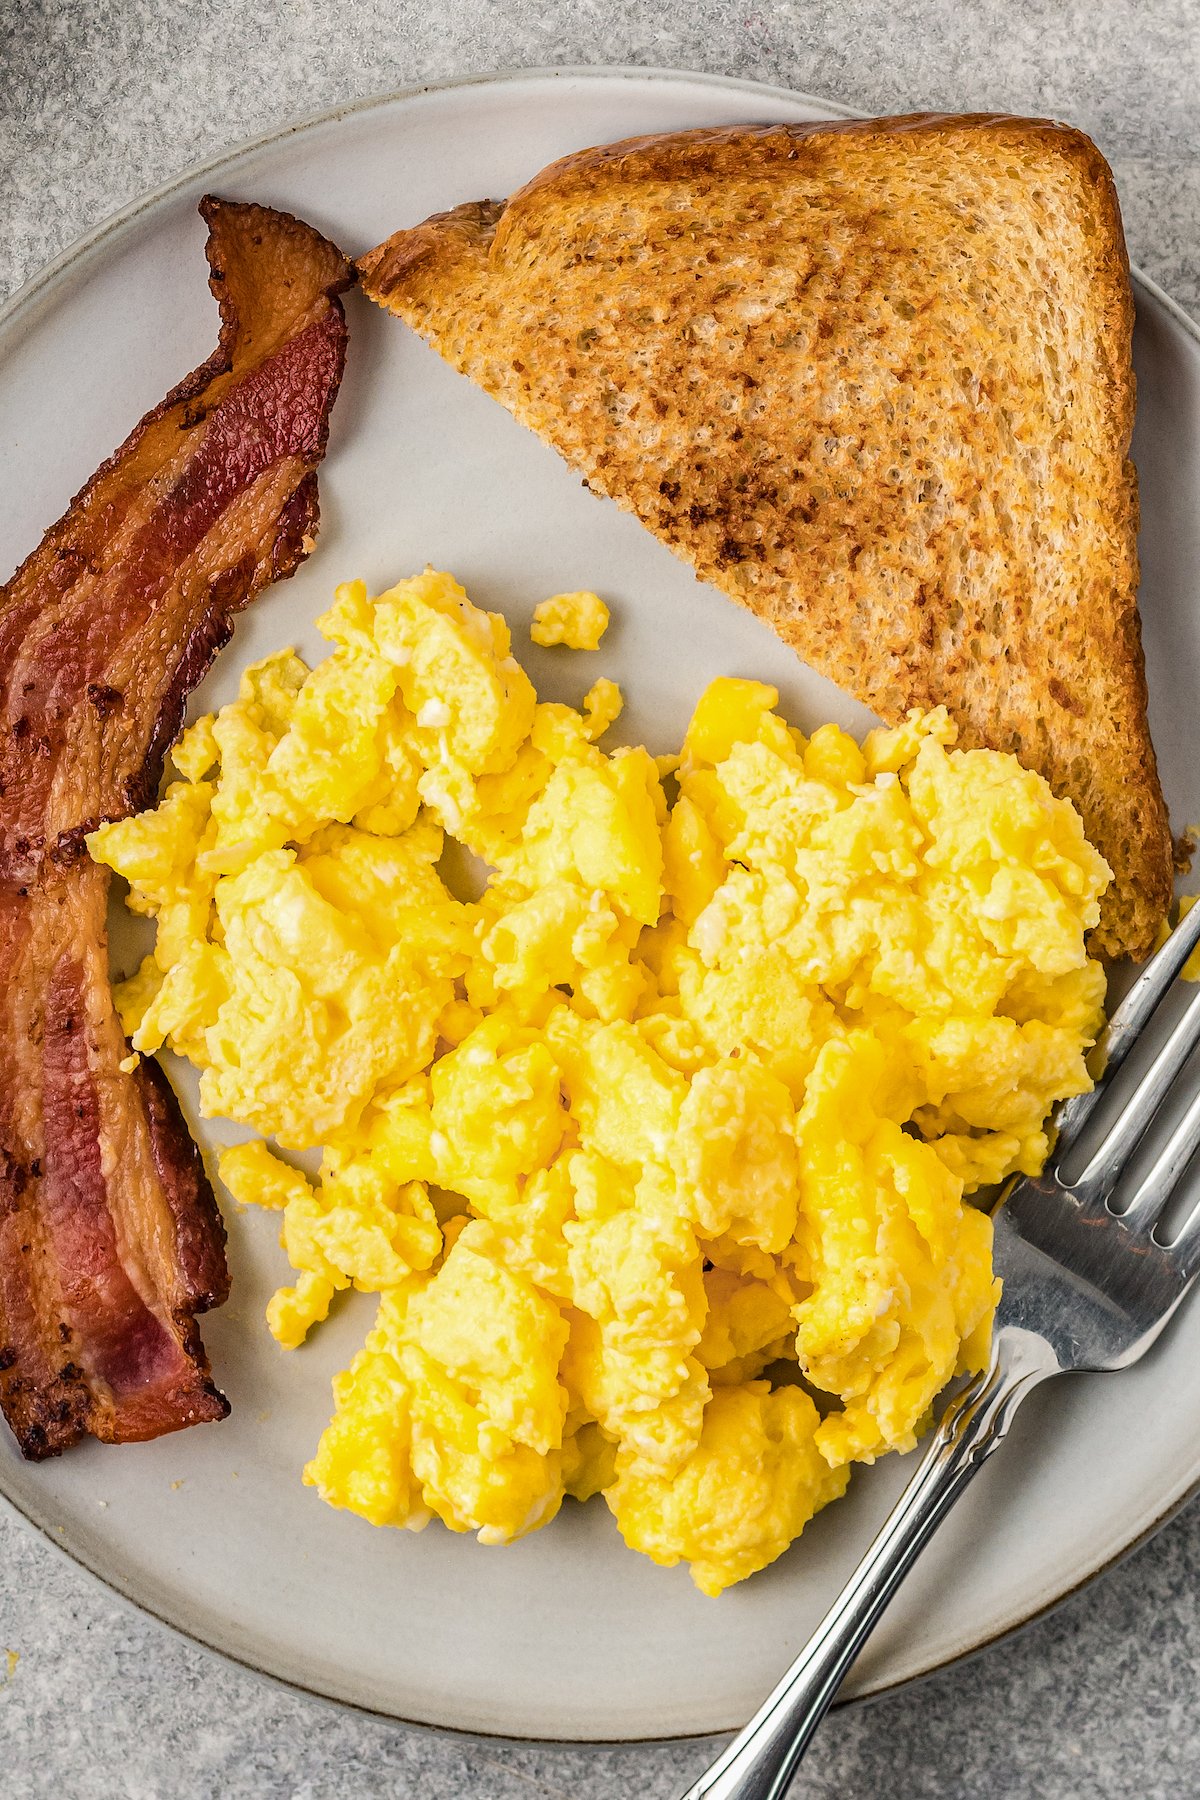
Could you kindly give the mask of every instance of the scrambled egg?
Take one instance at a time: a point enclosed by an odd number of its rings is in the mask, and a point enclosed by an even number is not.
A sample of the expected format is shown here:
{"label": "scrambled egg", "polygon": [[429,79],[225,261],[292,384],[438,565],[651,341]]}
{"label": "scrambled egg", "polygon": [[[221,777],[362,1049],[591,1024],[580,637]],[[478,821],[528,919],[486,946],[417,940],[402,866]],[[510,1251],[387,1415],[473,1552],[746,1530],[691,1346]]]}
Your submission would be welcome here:
{"label": "scrambled egg", "polygon": [[578,650],[596,650],[608,625],[610,616],[607,606],[594,592],[584,590],[556,595],[538,604],[535,609],[531,629],[532,641],[541,646],[563,645]]}
{"label": "scrambled egg", "polygon": [[[775,1559],[863,1461],[913,1445],[942,1386],[985,1358],[994,1303],[990,1220],[963,1197],[1046,1158],[1048,1109],[1090,1085],[1084,1057],[1100,1026],[1104,977],[1083,943],[1109,875],[1071,808],[1008,755],[953,749],[954,727],[940,709],[856,742],[831,725],[807,738],[778,715],[772,687],[722,678],[701,697],[677,759],[597,745],[622,703],[613,682],[598,681],[580,710],[538,702],[499,617],[477,609],[448,575],[427,572],[372,600],[360,582],[343,586],[321,625],[333,652],[314,670],[286,651],[246,671],[237,701],[186,730],[173,752],[176,779],[155,811],[95,831],[90,850],[130,882],[129,905],[157,920],[156,950],[117,996],[135,1052],[173,1047],[200,1067],[202,1105],[261,1134],[223,1154],[220,1173],[236,1200],[277,1209],[294,1280],[271,1301],[268,1324],[282,1346],[296,1347],[347,1287],[379,1294],[374,1330],[335,1386],[336,1413],[304,1475],[326,1500],[379,1524],[420,1529],[430,1518],[503,1544],[549,1521],[566,1497],[603,1492],[626,1542],[715,1594]],[[596,642],[605,610],[579,595],[543,608],[542,641]],[[489,871],[478,898],[451,891],[447,834]],[[280,1152],[322,1148],[314,1182]]]}

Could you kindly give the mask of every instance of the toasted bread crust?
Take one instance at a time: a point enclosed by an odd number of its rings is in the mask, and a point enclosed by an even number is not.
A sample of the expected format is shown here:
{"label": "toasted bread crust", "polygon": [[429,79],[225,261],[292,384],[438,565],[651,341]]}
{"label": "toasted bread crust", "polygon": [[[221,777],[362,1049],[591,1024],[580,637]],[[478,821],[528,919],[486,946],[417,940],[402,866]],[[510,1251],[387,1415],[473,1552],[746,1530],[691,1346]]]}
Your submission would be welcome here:
{"label": "toasted bread crust", "polygon": [[1136,480],[1128,455],[1134,408],[1128,263],[1111,171],[1089,138],[1060,124],[990,115],[922,115],[886,120],[727,128],[629,140],[575,154],[545,169],[507,202],[473,202],[394,235],[358,265],[366,293],[402,318],[721,589],[766,620],[807,661],[894,722],[911,706],[948,705],[965,743],[1015,752],[1074,802],[1115,875],[1091,944],[1103,956],[1146,955],[1171,896],[1171,841],[1146,720],[1146,688],[1136,603]]}

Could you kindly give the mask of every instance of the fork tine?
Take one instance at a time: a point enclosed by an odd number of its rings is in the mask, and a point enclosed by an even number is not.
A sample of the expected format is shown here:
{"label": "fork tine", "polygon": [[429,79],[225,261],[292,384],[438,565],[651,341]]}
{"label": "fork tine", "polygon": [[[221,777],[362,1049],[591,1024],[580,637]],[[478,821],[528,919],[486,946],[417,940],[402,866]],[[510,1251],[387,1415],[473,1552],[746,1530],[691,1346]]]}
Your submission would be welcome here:
{"label": "fork tine", "polygon": [[1185,1280],[1191,1280],[1200,1270],[1200,1204],[1198,1202],[1168,1249]]}
{"label": "fork tine", "polygon": [[1200,944],[1200,902],[1193,906],[1146,965],[1110,1019],[1097,1045],[1102,1061],[1102,1075],[1092,1090],[1067,1102],[1059,1115],[1056,1143],[1056,1160],[1061,1164],[1062,1157],[1076,1139],[1104,1092],[1191,954]]}
{"label": "fork tine", "polygon": [[1200,1145],[1200,1089],[1198,1089],[1130,1200],[1119,1215],[1128,1228],[1135,1230],[1152,1225],[1159,1217]]}
{"label": "fork tine", "polygon": [[1103,1140],[1077,1179],[1069,1183],[1070,1191],[1083,1203],[1108,1197],[1200,1039],[1200,993],[1199,989],[1130,1095]]}

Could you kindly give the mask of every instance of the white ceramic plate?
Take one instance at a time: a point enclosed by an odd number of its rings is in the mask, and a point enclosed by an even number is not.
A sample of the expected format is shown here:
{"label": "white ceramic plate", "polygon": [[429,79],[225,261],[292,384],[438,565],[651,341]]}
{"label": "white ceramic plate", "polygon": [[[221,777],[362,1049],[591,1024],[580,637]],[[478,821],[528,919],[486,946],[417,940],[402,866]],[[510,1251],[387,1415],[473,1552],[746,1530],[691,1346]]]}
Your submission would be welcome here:
{"label": "white ceramic plate", "polygon": [[[271,1217],[229,1210],[234,1298],[204,1325],[216,1375],[234,1403],[231,1420],[142,1447],[83,1446],[40,1468],[22,1464],[7,1436],[0,1445],[0,1489],[28,1521],[114,1588],[196,1639],[300,1687],[407,1720],[503,1736],[596,1740],[675,1737],[741,1725],[805,1638],[910,1470],[898,1458],[856,1476],[848,1499],[828,1510],[776,1566],[715,1602],[624,1548],[602,1503],[567,1508],[550,1528],[502,1552],[432,1527],[420,1536],[380,1531],[323,1506],[298,1478],[328,1413],[330,1374],[348,1361],[368,1328],[373,1303],[356,1296],[306,1349],[285,1357],[266,1335],[262,1307],[286,1268]],[[686,75],[567,73],[454,85],[365,104],[252,144],[138,204],[58,261],[0,316],[0,568],[12,568],[134,420],[212,348],[216,315],[205,288],[197,199],[206,190],[292,208],[356,254],[395,228],[466,198],[505,194],[558,154],[625,135],[704,124],[832,116],[836,109],[768,88]],[[620,678],[630,704],[620,729],[659,750],[675,744],[701,685],[720,672],[776,681],[795,720],[867,726],[869,716],[795,661],[768,631],[696,580],[629,517],[589,495],[556,457],[395,323],[352,294],[350,358],[321,480],[323,527],[319,550],[298,576],[258,601],[192,705],[203,711],[232,697],[243,664],[286,641],[318,652],[312,624],[339,579],[361,575],[376,588],[431,561],[456,572],[476,600],[505,611],[544,694],[574,699],[599,671]],[[1144,1366],[1115,1380],[1076,1379],[1028,1404],[1006,1452],[993,1461],[905,1587],[851,1679],[851,1694],[876,1692],[966,1653],[1036,1615],[1156,1526],[1200,1479],[1200,1309],[1195,1306]],[[1138,283],[1139,457],[1143,503],[1143,608],[1155,732],[1176,827],[1200,817],[1193,700],[1200,687],[1200,335],[1162,294]],[[525,625],[539,596],[588,585],[611,599],[616,621],[597,659],[531,652]],[[195,1084],[178,1064],[172,1070],[195,1122]]]}

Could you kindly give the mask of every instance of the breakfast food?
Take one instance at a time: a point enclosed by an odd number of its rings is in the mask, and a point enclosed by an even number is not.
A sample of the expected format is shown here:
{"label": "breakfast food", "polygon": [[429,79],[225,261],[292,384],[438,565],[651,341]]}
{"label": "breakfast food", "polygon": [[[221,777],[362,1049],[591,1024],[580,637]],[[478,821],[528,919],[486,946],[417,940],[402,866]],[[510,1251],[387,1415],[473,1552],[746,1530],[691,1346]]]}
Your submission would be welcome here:
{"label": "breakfast food", "polygon": [[1079,808],[1089,836],[1115,872],[1092,943],[1098,955],[1145,955],[1171,899],[1171,843],[1151,745],[1136,602],[1136,490],[1128,452],[1133,415],[1132,304],[1117,200],[1105,160],[1082,133],[1037,119],[922,117],[696,131],[602,146],[552,164],[508,201],[469,203],[395,235],[360,261],[362,285],[582,471],[592,489],[617,500],[717,586],[768,621],[806,660],[897,725],[912,707],[947,706],[963,744],[1013,752]]}
{"label": "breakfast food", "polygon": [[[1110,874],[1071,807],[1008,754],[958,750],[946,710],[919,711],[858,743],[830,725],[806,738],[777,714],[775,689],[720,679],[700,698],[678,758],[597,744],[620,705],[612,682],[596,681],[581,709],[538,702],[499,616],[477,609],[449,576],[428,571],[375,598],[351,582],[319,624],[335,649],[313,670],[285,651],[246,670],[237,701],[189,727],[171,754],[177,774],[156,809],[93,832],[91,853],[130,881],[130,904],[158,921],[155,951],[116,996],[136,1050],[178,1049],[201,1069],[201,1104],[262,1134],[224,1152],[220,1172],[236,1200],[278,1209],[294,1279],[270,1303],[270,1330],[294,1348],[350,1286],[380,1295],[373,1331],[335,1387],[336,1412],[305,1475],[327,1500],[377,1524],[419,1528],[431,1518],[502,1544],[551,1520],[565,1496],[603,1493],[627,1542],[715,1593],[770,1563],[845,1485],[852,1465],[912,1445],[944,1383],[985,1356],[994,1297],[990,1219],[963,1196],[1045,1159],[1048,1109],[1090,1085],[1083,1057],[1099,1028],[1105,976],[1084,945]],[[450,839],[488,868],[482,891],[447,886]],[[320,1146],[315,1182],[287,1157]]]}
{"label": "breakfast food", "polygon": [[217,351],[145,417],[0,592],[0,1405],[26,1457],[46,1457],[89,1434],[108,1442],[145,1439],[227,1413],[200,1341],[195,1315],[225,1299],[228,1282],[221,1217],[169,1085],[156,1066],[129,1057],[109,988],[106,929],[107,871],[87,858],[84,837],[102,821],[135,812],[157,794],[163,756],[181,721],[186,697],[232,631],[232,616],[266,585],[291,573],[310,550],[317,521],[316,474],[342,369],[346,329],[337,295],[351,279],[343,258],[323,237],[284,213],[205,198],[211,283],[223,319]]}
{"label": "breakfast food", "polygon": [[597,650],[609,622],[609,611],[601,598],[591,591],[578,591],[553,596],[535,606],[531,631],[532,642],[544,647],[560,645],[579,650]]}

